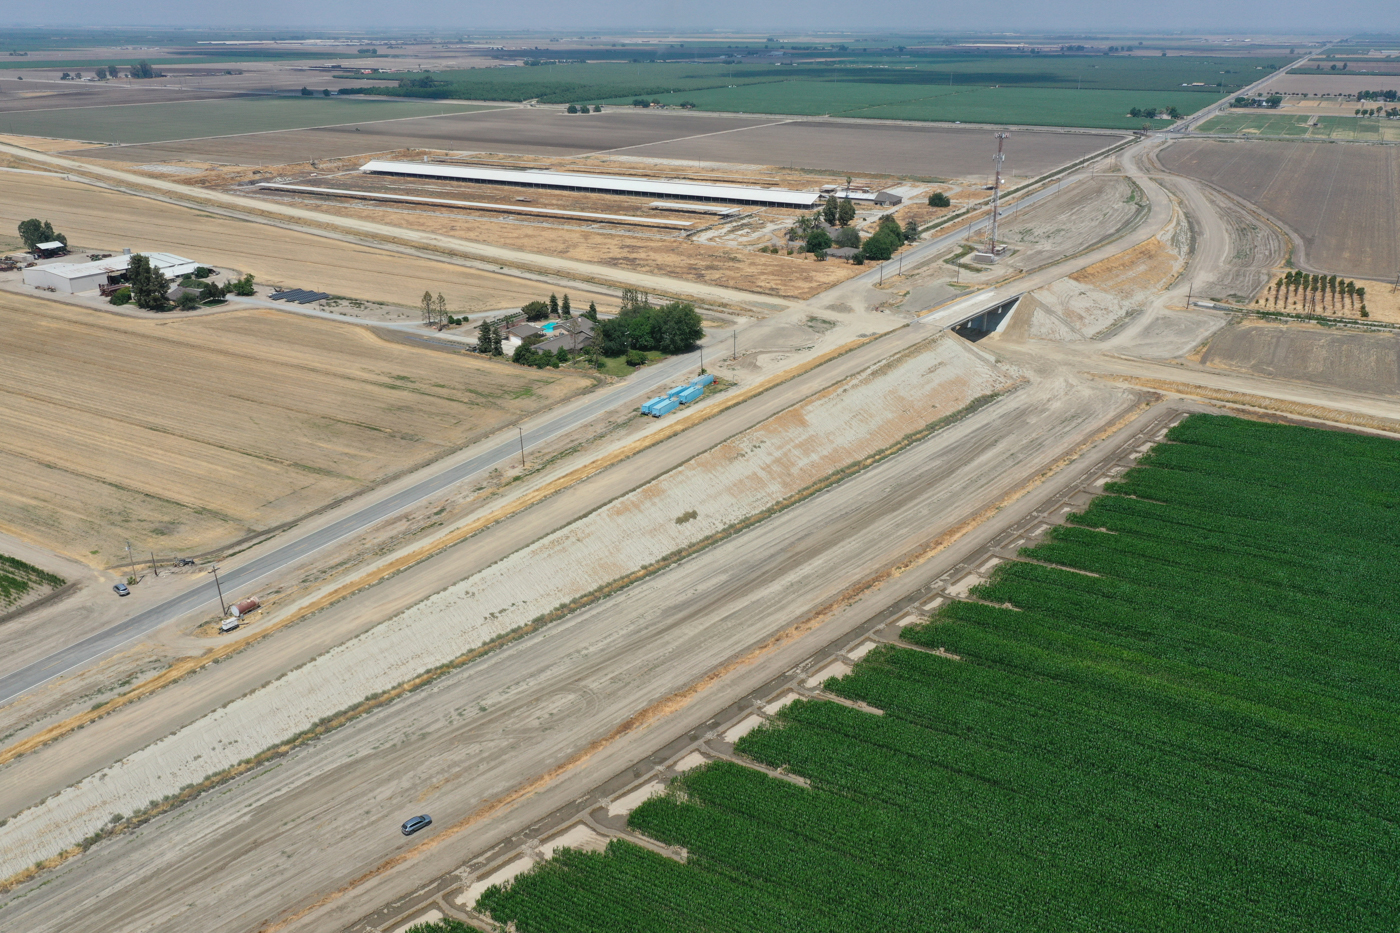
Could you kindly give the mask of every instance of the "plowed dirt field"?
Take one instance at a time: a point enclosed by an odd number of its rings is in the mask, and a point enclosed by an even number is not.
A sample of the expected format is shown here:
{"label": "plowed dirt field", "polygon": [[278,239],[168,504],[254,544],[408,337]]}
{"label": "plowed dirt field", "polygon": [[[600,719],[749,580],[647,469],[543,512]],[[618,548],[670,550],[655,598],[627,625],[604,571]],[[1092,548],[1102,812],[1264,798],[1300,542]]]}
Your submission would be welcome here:
{"label": "plowed dirt field", "polygon": [[1299,241],[1298,264],[1310,271],[1390,281],[1400,269],[1400,214],[1394,208],[1400,196],[1400,151],[1395,146],[1322,144],[1312,142],[1187,140],[1171,143],[1157,158],[1170,171],[1212,183],[1255,204],[1291,229]]}

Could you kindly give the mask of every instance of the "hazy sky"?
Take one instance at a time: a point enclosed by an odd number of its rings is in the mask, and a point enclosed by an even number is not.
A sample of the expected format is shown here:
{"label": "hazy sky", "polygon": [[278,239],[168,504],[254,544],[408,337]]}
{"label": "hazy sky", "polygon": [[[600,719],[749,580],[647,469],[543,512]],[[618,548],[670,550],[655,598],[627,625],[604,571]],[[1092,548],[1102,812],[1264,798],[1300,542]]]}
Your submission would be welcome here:
{"label": "hazy sky", "polygon": [[1139,29],[1253,33],[1318,32],[1340,35],[1352,32],[1400,32],[1400,5],[1394,0],[1333,0],[1323,3],[1294,0],[1136,0],[948,2],[941,0],[886,0],[872,4],[838,0],[688,0],[626,0],[516,0],[512,2],[438,2],[426,0],[141,0],[137,3],[113,3],[108,0],[68,0],[62,3],[24,6],[10,9],[7,19],[38,25],[127,25],[293,27],[328,30],[395,27],[419,29],[436,25],[451,31],[532,29],[574,35],[627,28],[640,29],[844,30],[971,31],[1103,31]]}

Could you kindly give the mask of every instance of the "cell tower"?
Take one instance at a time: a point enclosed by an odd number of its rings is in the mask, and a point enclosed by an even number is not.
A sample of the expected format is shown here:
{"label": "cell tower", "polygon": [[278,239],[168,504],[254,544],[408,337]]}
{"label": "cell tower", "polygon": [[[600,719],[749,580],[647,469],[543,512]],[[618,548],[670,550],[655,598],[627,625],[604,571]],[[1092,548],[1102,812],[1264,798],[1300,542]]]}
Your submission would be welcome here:
{"label": "cell tower", "polygon": [[1002,167],[1005,157],[1003,150],[1004,140],[1010,136],[1007,132],[994,134],[998,141],[998,146],[994,161],[995,165],[989,245],[988,251],[991,256],[996,257],[998,253],[999,194],[1002,177],[1001,176]]}

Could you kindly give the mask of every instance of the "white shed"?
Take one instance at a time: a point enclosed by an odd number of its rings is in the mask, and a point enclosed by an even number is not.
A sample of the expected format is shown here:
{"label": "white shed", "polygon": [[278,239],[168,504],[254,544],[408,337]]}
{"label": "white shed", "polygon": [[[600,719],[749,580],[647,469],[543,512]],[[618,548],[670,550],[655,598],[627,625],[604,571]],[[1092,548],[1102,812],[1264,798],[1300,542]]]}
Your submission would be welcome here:
{"label": "white shed", "polygon": [[[101,286],[108,284],[112,277],[124,275],[131,259],[131,255],[117,255],[106,259],[83,263],[52,263],[27,268],[22,272],[25,285],[50,288],[63,293],[78,293],[96,290]],[[198,263],[173,254],[156,252],[145,253],[153,266],[171,280],[192,273],[199,267]]]}

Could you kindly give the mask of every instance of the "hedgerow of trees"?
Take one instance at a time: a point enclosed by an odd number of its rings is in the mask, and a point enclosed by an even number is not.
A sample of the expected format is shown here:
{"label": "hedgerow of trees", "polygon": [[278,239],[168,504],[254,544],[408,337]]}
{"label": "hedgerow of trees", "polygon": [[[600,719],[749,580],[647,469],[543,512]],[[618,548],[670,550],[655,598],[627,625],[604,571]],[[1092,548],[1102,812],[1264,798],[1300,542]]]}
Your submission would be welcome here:
{"label": "hedgerow of trees", "polygon": [[652,306],[649,293],[624,288],[622,305],[618,317],[600,322],[594,330],[600,352],[607,357],[623,356],[629,352],[659,351],[668,355],[690,351],[703,336],[701,318],[690,303],[671,302],[659,307]]}
{"label": "hedgerow of trees", "polygon": [[[1340,279],[1335,275],[1311,274],[1298,269],[1288,272],[1274,283],[1270,308],[1286,310],[1292,308],[1306,314],[1323,312],[1338,313],[1344,310],[1357,311],[1361,317],[1370,317],[1365,302],[1366,290],[1364,286],[1358,287],[1354,281]],[[1259,301],[1268,300],[1267,295]]]}

